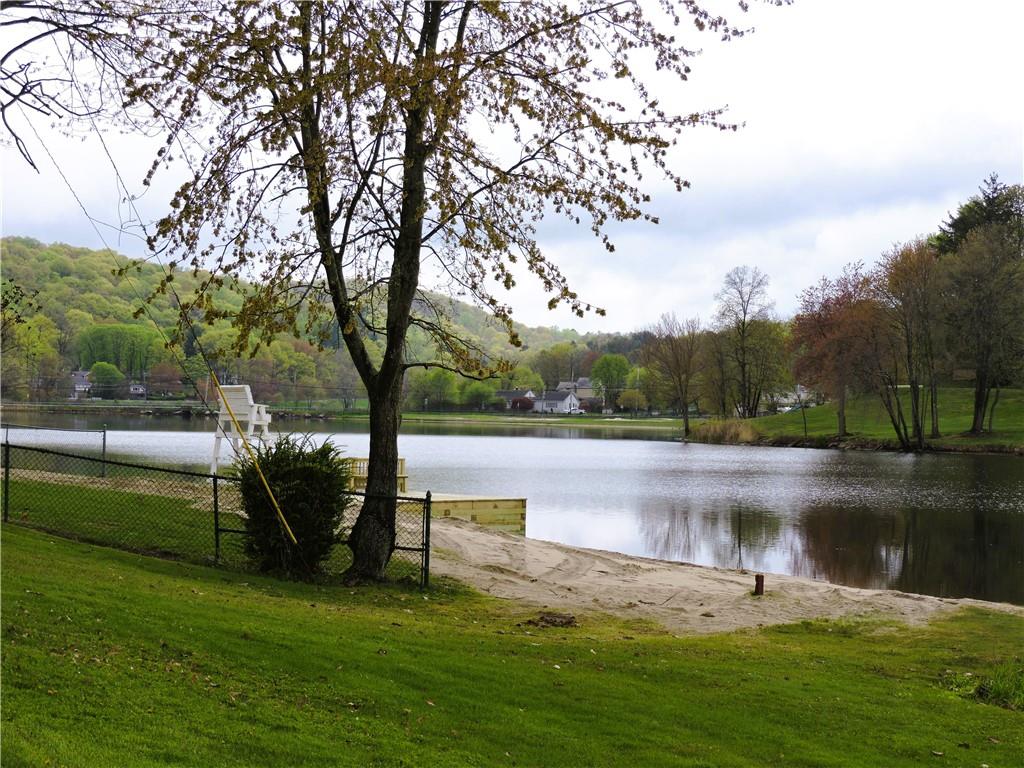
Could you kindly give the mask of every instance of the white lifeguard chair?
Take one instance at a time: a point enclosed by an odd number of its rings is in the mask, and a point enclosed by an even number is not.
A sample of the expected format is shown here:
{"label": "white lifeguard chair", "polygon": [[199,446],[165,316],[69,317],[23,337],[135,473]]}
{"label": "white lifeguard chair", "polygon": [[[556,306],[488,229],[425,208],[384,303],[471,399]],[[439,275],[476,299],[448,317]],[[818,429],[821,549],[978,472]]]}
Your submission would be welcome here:
{"label": "white lifeguard chair", "polygon": [[222,438],[230,441],[236,454],[240,451],[242,435],[236,430],[227,406],[229,405],[247,441],[257,437],[261,439],[268,435],[271,416],[267,413],[265,405],[254,403],[249,385],[225,385],[220,387],[223,397],[220,403],[211,468],[211,474],[216,474],[220,456]]}

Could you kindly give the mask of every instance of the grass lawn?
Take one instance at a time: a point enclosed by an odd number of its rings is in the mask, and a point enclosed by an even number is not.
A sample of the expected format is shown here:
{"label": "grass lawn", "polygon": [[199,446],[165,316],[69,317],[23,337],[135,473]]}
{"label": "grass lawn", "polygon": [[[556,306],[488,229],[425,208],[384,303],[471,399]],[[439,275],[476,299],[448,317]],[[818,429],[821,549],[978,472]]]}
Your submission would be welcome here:
{"label": "grass lawn", "polygon": [[999,690],[1020,693],[1024,618],[970,610],[917,629],[874,623],[815,622],[711,637],[679,639],[650,626],[585,615],[579,628],[537,629],[523,622],[536,613],[446,584],[426,594],[393,586],[355,590],[295,584],[76,543],[8,524],[2,527],[3,766],[500,765],[785,766],[1024,765],[1024,715],[970,695],[978,680],[1002,679]]}
{"label": "grass lawn", "polygon": [[[995,414],[993,433],[975,437],[962,434],[970,428],[973,410],[973,390],[966,388],[944,388],[939,391],[939,421],[942,438],[931,442],[938,446],[946,447],[1019,446],[1024,445],[1024,389],[1003,389]],[[893,429],[879,397],[865,395],[850,399],[847,406],[847,428],[853,437],[875,440],[897,440]],[[794,412],[759,418],[751,422],[763,436],[771,438],[802,438],[804,433],[801,412]],[[827,437],[836,435],[837,425],[835,405],[829,403],[822,406],[807,409],[807,429],[809,437]],[[909,420],[909,402],[905,402],[906,414]],[[931,423],[926,420],[924,430],[929,431]]]}
{"label": "grass lawn", "polygon": [[[65,482],[50,482],[12,477],[10,481],[9,512],[11,519],[24,525],[59,532],[85,541],[212,565],[216,551],[211,484],[178,479],[174,476],[151,473],[150,477],[129,477],[112,479],[113,487],[90,487],[89,482],[106,482],[89,477],[63,476]],[[219,563],[236,569],[246,568],[248,562],[243,550],[244,537],[236,533],[221,533]],[[244,529],[243,521],[227,510],[241,508],[234,483],[220,482],[220,523],[223,528]],[[388,567],[388,577],[418,580],[420,553],[397,553]],[[351,552],[347,546],[336,546],[323,566],[326,578],[335,578],[351,564]],[[419,514],[401,513],[400,521],[418,532]],[[38,454],[22,452],[18,459],[41,458]],[[357,512],[350,511],[350,523]],[[142,490],[132,488],[138,482]]]}

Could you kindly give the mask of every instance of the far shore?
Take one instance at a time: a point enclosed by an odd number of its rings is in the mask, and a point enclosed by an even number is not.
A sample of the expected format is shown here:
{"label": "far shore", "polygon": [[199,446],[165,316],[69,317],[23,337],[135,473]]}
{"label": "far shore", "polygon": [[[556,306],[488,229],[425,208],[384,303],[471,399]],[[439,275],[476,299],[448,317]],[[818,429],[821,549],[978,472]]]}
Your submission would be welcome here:
{"label": "far shore", "polygon": [[[663,435],[668,439],[699,444],[720,444],[715,442],[682,437],[682,420],[677,417],[615,415],[507,414],[488,412],[431,412],[409,411],[401,415],[405,423],[462,426],[542,427],[592,430],[601,429]],[[3,403],[0,407],[4,422],[18,423],[6,414],[30,414],[104,415],[132,417],[212,419],[217,413],[198,401],[115,401],[108,402],[24,403]],[[851,435],[841,438],[834,434],[774,434],[762,435],[753,441],[719,443],[737,446],[802,448],[841,450],[902,452],[897,440],[874,436]],[[1012,442],[989,442],[983,437],[952,435],[941,441],[929,441],[923,452],[978,454],[1024,455],[1024,444]],[[270,411],[276,421],[345,421],[364,423],[368,421],[368,413],[358,410],[338,412],[271,406]],[[691,418],[691,426],[699,425],[704,418]]]}
{"label": "far shore", "polygon": [[[597,428],[664,432],[681,438],[682,422],[680,418],[619,415],[515,414],[470,411],[460,412],[437,412],[407,411],[402,414],[402,420],[409,423],[584,428]],[[115,401],[109,402],[25,403],[4,403],[0,408],[4,412],[95,415],[212,418],[217,414],[198,401]],[[362,410],[342,411],[324,410],[271,405],[268,410],[276,420],[339,421],[368,421],[368,413]]]}

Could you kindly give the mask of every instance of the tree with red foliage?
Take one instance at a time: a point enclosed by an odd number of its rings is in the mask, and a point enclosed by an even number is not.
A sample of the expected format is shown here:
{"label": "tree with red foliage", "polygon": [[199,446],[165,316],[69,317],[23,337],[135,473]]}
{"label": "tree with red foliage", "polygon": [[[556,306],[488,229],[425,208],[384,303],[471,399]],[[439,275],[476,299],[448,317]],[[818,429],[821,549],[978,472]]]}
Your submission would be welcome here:
{"label": "tree with red foliage", "polygon": [[861,367],[864,350],[862,329],[858,327],[859,305],[871,301],[871,286],[869,277],[863,273],[860,262],[845,266],[841,276],[834,281],[824,277],[816,284],[805,290],[800,297],[800,309],[792,324],[793,373],[797,382],[808,385],[836,401],[837,410],[837,429],[840,436],[847,434],[846,417],[846,397]]}

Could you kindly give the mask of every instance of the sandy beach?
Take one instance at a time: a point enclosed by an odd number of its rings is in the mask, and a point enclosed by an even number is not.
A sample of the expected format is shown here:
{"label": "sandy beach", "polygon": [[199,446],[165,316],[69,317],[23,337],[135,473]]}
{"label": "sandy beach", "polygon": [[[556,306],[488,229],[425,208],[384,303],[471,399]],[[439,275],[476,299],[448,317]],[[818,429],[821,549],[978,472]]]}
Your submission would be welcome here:
{"label": "sandy beach", "polygon": [[942,598],[884,590],[852,588],[798,577],[766,574],[764,597],[753,597],[754,573],[655,560],[574,547],[496,531],[452,518],[432,520],[431,572],[453,577],[491,595],[569,613],[603,612],[627,618],[652,620],[677,633],[713,633],[817,618],[880,617],[911,623],[925,622],[935,614],[971,605],[1024,615],[1024,607],[967,599]]}

